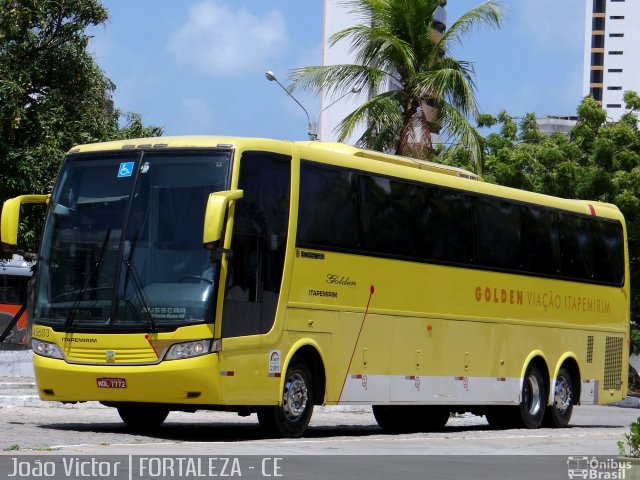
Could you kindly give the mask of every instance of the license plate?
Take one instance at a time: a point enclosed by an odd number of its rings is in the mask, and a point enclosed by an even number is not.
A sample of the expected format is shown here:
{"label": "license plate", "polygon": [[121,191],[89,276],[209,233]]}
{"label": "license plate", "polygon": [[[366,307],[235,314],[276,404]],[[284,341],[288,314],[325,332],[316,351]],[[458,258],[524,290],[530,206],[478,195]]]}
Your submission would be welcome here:
{"label": "license plate", "polygon": [[127,384],[125,378],[97,378],[97,384],[98,388],[127,388]]}

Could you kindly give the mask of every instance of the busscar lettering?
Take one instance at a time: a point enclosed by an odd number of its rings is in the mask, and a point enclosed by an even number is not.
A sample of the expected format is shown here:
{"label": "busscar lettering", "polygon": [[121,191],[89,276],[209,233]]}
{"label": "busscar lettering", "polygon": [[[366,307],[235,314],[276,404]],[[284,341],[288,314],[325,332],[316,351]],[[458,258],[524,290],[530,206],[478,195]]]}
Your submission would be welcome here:
{"label": "busscar lettering", "polygon": [[143,311],[148,313],[155,319],[164,319],[168,320],[175,319],[184,319],[186,316],[186,308],[182,307],[143,307]]}

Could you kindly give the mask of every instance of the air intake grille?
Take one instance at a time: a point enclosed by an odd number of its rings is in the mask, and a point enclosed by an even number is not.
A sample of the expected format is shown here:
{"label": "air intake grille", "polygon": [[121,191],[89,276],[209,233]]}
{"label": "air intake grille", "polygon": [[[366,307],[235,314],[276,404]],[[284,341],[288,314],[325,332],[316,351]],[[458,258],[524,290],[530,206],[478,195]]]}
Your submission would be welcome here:
{"label": "air intake grille", "polygon": [[21,302],[19,289],[16,287],[0,287],[0,303],[5,304],[20,304]]}
{"label": "air intake grille", "polygon": [[622,383],[622,367],[623,339],[620,337],[606,337],[604,376],[603,389],[608,390],[620,390]]}
{"label": "air intake grille", "polygon": [[588,336],[587,341],[587,351],[586,362],[588,363],[592,363],[593,361],[593,354],[594,336]]}

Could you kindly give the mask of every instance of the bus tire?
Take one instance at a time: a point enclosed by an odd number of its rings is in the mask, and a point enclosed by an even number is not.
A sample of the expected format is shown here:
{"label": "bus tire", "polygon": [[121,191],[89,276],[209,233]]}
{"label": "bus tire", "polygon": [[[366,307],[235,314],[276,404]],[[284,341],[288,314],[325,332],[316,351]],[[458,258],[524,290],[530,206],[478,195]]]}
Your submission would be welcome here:
{"label": "bus tire", "polygon": [[294,357],[287,370],[282,396],[282,405],[274,407],[262,407],[257,410],[259,424],[266,435],[271,436],[290,438],[299,438],[305,433],[313,412],[314,402],[313,382],[311,372],[307,365],[301,359]]}
{"label": "bus tire", "polygon": [[567,369],[561,367],[556,378],[553,395],[552,404],[546,408],[543,424],[545,426],[555,428],[562,428],[567,427],[572,415],[573,406],[575,399],[575,390],[573,380]]}
{"label": "bus tire", "polygon": [[521,396],[521,401],[517,411],[516,419],[518,426],[531,429],[539,428],[544,417],[547,398],[544,377],[540,370],[533,362],[527,369],[523,381]]}
{"label": "bus tire", "polygon": [[129,427],[136,430],[151,430],[160,426],[165,420],[170,412],[168,408],[155,405],[139,404],[141,405],[124,405],[117,407],[118,413],[124,423]]}
{"label": "bus tire", "polygon": [[378,424],[385,432],[395,433],[408,432],[407,428],[411,426],[411,423],[407,421],[406,416],[402,413],[403,408],[402,406],[378,405],[373,405],[372,409],[375,419]]}
{"label": "bus tire", "polygon": [[498,407],[491,407],[485,414],[486,419],[492,429],[501,430],[513,428],[517,425],[516,417],[519,413],[519,407],[505,406]]}
{"label": "bus tire", "polygon": [[421,406],[417,407],[419,410],[417,421],[420,431],[427,432],[439,431],[443,429],[450,417],[450,412],[446,407],[440,406]]}

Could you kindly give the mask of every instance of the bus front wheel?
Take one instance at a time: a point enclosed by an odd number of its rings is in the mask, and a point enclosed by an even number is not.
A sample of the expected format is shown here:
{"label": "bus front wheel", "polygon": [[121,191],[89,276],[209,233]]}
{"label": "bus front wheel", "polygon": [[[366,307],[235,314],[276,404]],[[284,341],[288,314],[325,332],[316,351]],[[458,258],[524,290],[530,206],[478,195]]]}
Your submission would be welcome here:
{"label": "bus front wheel", "polygon": [[138,430],[150,430],[159,427],[165,421],[170,411],[164,407],[153,405],[141,405],[123,405],[116,408],[124,423],[131,428]]}
{"label": "bus front wheel", "polygon": [[282,405],[274,407],[262,407],[258,409],[258,418],[260,426],[265,433],[270,436],[277,436],[289,438],[300,438],[306,430],[311,418],[314,405],[313,401],[314,395],[311,372],[305,362],[295,357],[287,369],[282,398]]}

